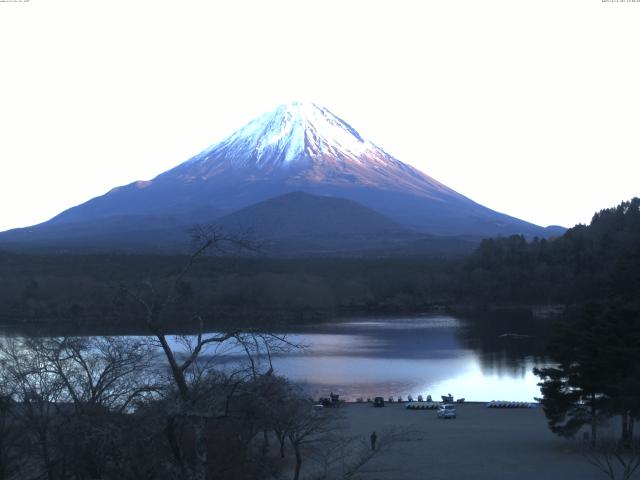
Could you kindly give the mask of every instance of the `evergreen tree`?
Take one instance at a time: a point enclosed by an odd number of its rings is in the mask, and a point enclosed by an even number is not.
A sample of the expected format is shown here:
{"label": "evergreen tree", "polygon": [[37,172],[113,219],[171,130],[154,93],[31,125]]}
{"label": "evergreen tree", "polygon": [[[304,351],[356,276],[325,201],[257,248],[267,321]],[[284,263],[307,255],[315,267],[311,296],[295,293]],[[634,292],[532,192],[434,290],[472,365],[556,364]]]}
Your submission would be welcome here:
{"label": "evergreen tree", "polygon": [[548,355],[559,364],[555,367],[538,369],[534,371],[541,379],[542,404],[552,432],[565,436],[572,436],[585,425],[591,425],[591,442],[595,446],[597,426],[601,420],[618,415],[622,418],[622,441],[628,444],[633,434],[634,419],[640,417],[640,318],[638,311],[626,304],[611,303],[605,306],[588,306],[579,320],[563,325],[548,345]]}
{"label": "evergreen tree", "polygon": [[597,425],[608,412],[607,381],[607,371],[601,367],[609,355],[598,334],[598,323],[593,314],[588,314],[578,323],[569,323],[562,326],[548,345],[548,355],[559,364],[555,367],[537,369],[533,372],[541,378],[539,385],[543,396],[541,400],[551,430],[560,436],[571,437],[587,424],[591,427],[591,441],[594,446],[597,438]]}

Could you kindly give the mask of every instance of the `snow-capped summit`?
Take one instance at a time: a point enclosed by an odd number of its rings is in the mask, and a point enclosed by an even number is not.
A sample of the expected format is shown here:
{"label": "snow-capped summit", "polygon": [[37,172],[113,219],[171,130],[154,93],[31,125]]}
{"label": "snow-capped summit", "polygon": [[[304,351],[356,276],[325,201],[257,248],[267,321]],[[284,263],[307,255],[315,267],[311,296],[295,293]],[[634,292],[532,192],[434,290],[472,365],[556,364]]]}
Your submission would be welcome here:
{"label": "snow-capped summit", "polygon": [[[45,224],[26,230],[19,235],[34,236],[45,242],[52,237],[37,232],[53,231],[65,238],[75,232],[100,232],[105,229],[119,236],[135,231],[142,238],[155,239],[158,231],[174,231],[176,224],[187,225],[208,223],[249,206],[296,191],[323,197],[334,197],[353,201],[384,216],[402,228],[429,234],[483,236],[518,233],[529,235],[547,236],[545,229],[487,208],[474,202],[409,165],[398,160],[363,137],[346,122],[325,108],[312,103],[291,102],[280,106],[248,123],[227,138],[188,160],[148,181],[132,182],[63,212]],[[279,214],[268,217],[282,219],[279,223],[286,224],[284,216],[290,207],[292,215],[315,217],[312,209],[302,210],[292,207],[301,197],[285,196],[286,202],[268,203],[259,209],[252,209],[252,218],[277,204]],[[347,203],[318,201],[325,206],[347,205]],[[351,208],[350,212],[365,211]]]}
{"label": "snow-capped summit", "polygon": [[294,102],[283,105],[253,120],[226,139],[193,158],[190,162],[206,162],[217,157],[222,157],[228,160],[231,165],[242,167],[288,167],[297,162],[305,161],[325,154],[342,152],[356,155],[373,146],[367,142],[349,125],[326,109],[313,103]]}
{"label": "snow-capped summit", "polygon": [[176,174],[184,181],[210,180],[222,174],[232,172],[236,175],[245,175],[247,179],[284,179],[288,184],[298,186],[306,184],[347,185],[378,188],[423,196],[438,197],[443,194],[464,197],[417,170],[399,161],[371,142],[365,139],[349,124],[325,108],[313,103],[291,102],[280,106],[250,122],[223,141],[210,147],[170,172]]}

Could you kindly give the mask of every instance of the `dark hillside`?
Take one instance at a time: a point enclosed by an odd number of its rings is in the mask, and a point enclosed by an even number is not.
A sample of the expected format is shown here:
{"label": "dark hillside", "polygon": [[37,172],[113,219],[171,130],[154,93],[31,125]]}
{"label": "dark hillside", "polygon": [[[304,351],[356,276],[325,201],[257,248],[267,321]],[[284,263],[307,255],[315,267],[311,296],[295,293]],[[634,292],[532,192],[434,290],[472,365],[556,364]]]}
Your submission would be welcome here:
{"label": "dark hillside", "polygon": [[[355,258],[327,259],[209,258],[198,262],[181,285],[185,310],[176,309],[169,321],[178,328],[190,319],[193,311],[204,312],[206,318],[214,323],[250,323],[254,325],[287,321],[312,321],[334,315],[425,311],[450,299],[454,290],[458,261],[422,258],[404,259],[359,259]],[[158,255],[35,255],[0,253],[0,282],[5,286],[0,292],[0,325],[10,326],[27,322],[37,325],[66,324],[78,329],[90,329],[94,326],[131,327],[132,318],[118,308],[117,289],[120,284],[143,288],[147,279],[161,292],[186,262],[186,257]]]}
{"label": "dark hillside", "polygon": [[635,198],[612,208],[603,210],[595,214],[589,225],[578,225],[568,230],[563,236],[549,240],[537,238],[527,242],[523,236],[500,237],[484,240],[476,251],[467,261],[463,271],[461,295],[465,298],[488,303],[578,303],[614,298],[629,300],[640,297],[640,198]]}

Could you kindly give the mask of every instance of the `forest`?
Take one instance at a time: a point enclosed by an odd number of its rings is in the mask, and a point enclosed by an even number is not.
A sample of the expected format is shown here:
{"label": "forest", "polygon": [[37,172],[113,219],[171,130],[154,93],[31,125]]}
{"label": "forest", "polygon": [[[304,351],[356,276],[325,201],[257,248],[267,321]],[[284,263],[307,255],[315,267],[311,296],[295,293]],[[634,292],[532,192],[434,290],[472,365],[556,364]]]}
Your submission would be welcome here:
{"label": "forest", "polygon": [[[202,258],[181,281],[180,288],[184,301],[207,313],[207,324],[265,324],[316,321],[336,315],[347,315],[371,312],[397,312],[422,311],[450,302],[453,297],[458,261],[434,259],[303,259],[225,258],[207,256]],[[68,324],[73,330],[95,327],[114,328],[135,328],[135,320],[117,308],[117,292],[120,285],[132,285],[150,282],[160,289],[167,286],[186,261],[186,257],[130,256],[113,254],[93,255],[36,256],[4,253],[0,258],[0,278],[5,286],[0,293],[0,325],[22,325],[51,326]],[[178,330],[184,326],[177,312],[172,322]]]}
{"label": "forest", "polygon": [[[354,478],[375,453],[340,430],[340,412],[314,412],[304,394],[257,360],[297,347],[273,326],[322,320],[341,313],[422,311],[464,305],[481,309],[557,303],[567,306],[546,346],[554,366],[537,369],[542,393],[541,402],[552,432],[570,437],[587,428],[593,448],[600,448],[598,427],[614,417],[621,420],[621,438],[610,453],[633,452],[632,461],[640,461],[633,428],[640,411],[640,199],[636,198],[595,214],[590,225],[578,225],[554,240],[517,237],[487,239],[466,259],[288,259],[206,256],[216,242],[208,239],[191,257],[104,255],[52,255],[0,254],[2,322],[4,330],[38,336],[5,336],[0,343],[0,479],[27,478],[67,479],[216,478],[273,478],[284,474],[297,480],[304,465],[315,461],[315,479]],[[206,351],[208,344],[240,351],[242,361],[222,371]],[[394,431],[381,437],[380,446],[393,442]],[[167,340],[172,333],[191,333],[180,337],[175,345]],[[107,334],[138,333],[141,337],[97,336]],[[604,457],[592,450],[594,462]],[[218,333],[204,334],[213,325]]]}
{"label": "forest", "polygon": [[603,300],[621,296],[630,297],[639,291],[640,283],[640,199],[635,198],[616,207],[597,212],[589,225],[578,225],[570,229],[561,237],[549,240],[535,238],[528,242],[520,235],[506,238],[486,239],[464,264],[459,277],[461,284],[459,298],[491,303],[549,303],[582,304],[588,301]]}
{"label": "forest", "polygon": [[[179,299],[163,319],[173,332],[195,330],[187,311],[200,311],[207,326],[240,327],[279,326],[320,321],[340,315],[415,313],[460,309],[478,311],[508,308],[526,309],[541,305],[561,305],[576,316],[589,304],[608,304],[617,301],[636,309],[640,290],[640,199],[634,198],[615,207],[597,212],[589,225],[577,225],[558,238],[548,240],[518,236],[485,239],[473,253],[465,258],[384,257],[378,258],[269,258],[255,254],[241,256],[203,254],[189,269],[188,275],[181,276],[178,287]],[[151,285],[159,291],[167,291],[189,258],[184,256],[104,254],[35,254],[0,252],[0,326],[11,331],[44,331],[62,333],[100,333],[147,332],[146,327],[121,304],[121,288]],[[516,315],[517,321],[526,321],[526,316]]]}
{"label": "forest", "polygon": [[[181,281],[180,288],[184,301],[208,313],[206,321],[211,324],[266,324],[316,321],[333,316],[372,313],[424,312],[433,309],[468,307],[479,309],[555,304],[577,307],[587,302],[622,296],[632,297],[640,286],[640,230],[639,199],[635,198],[616,207],[597,212],[589,225],[576,225],[560,237],[550,240],[517,236],[485,239],[471,255],[465,258],[327,258],[284,259],[249,256],[208,256],[201,258]],[[150,282],[160,288],[169,284],[187,260],[182,256],[105,254],[80,255],[24,254],[0,252],[0,325],[7,327],[33,325],[68,325],[71,329],[136,327],[135,321],[116,307],[118,286]],[[176,329],[186,328],[177,311],[172,321]]]}

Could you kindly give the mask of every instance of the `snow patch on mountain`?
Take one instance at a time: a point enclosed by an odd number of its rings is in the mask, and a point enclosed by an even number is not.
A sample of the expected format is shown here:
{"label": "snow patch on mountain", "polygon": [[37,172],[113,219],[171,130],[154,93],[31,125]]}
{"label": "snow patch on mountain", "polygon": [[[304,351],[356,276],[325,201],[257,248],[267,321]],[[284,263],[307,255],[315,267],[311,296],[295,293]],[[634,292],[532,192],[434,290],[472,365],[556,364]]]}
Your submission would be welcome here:
{"label": "snow patch on mountain", "polygon": [[242,183],[279,181],[295,189],[337,187],[374,188],[431,198],[454,197],[461,202],[468,200],[439,182],[408,165],[401,162],[361,136],[354,128],[325,108],[313,103],[292,102],[280,106],[248,123],[223,141],[209,148],[186,162],[162,175],[165,178],[176,178],[187,185],[205,181],[210,184],[218,179],[234,178],[234,182]]}
{"label": "snow patch on mountain", "polygon": [[286,167],[297,161],[308,163],[309,158],[330,154],[359,155],[369,149],[378,149],[372,144],[364,140],[356,130],[328,110],[313,103],[289,102],[253,120],[226,139],[201,153],[190,160],[190,164],[210,161],[214,158],[223,157],[231,165],[239,167]]}
{"label": "snow patch on mountain", "polygon": [[352,200],[386,216],[404,227],[439,235],[488,235],[532,232],[543,237],[545,232],[538,227],[490,210],[465,197],[411,166],[398,160],[364,138],[351,126],[324,108],[312,103],[291,102],[257,118],[224,140],[190,159],[148,181],[130,183],[64,212],[52,219],[51,224],[82,222],[96,226],[105,218],[134,218],[132,225],[141,217],[178,219],[182,223],[209,223],[212,219],[273,197],[296,191],[317,195]]}

